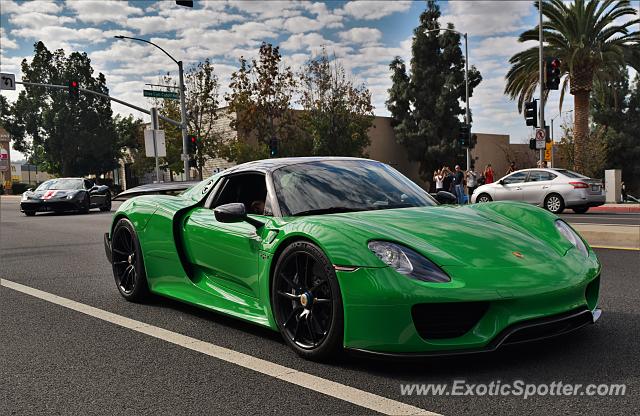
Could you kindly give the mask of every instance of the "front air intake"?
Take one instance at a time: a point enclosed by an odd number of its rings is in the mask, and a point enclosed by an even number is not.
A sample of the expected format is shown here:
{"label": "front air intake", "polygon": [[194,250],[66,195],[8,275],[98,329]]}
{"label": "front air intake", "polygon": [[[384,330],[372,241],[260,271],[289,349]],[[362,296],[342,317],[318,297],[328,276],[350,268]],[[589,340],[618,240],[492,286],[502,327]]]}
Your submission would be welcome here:
{"label": "front air intake", "polygon": [[415,304],[412,308],[412,318],[417,331],[424,340],[434,339],[453,338],[462,336],[471,330],[480,320],[489,308],[489,302],[450,302],[446,303]]}

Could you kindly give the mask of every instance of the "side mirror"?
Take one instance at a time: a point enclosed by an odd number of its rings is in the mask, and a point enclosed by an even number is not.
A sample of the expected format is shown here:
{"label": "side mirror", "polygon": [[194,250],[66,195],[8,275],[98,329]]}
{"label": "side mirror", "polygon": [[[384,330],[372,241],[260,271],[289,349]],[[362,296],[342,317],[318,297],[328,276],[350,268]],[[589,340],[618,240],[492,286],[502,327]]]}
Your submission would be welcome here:
{"label": "side mirror", "polygon": [[227,223],[240,222],[246,220],[247,217],[245,205],[241,203],[228,203],[220,206],[214,209],[214,213],[216,220],[223,223]]}
{"label": "side mirror", "polygon": [[503,179],[500,179],[498,182],[498,184],[503,185],[505,185],[505,183]]}
{"label": "side mirror", "polygon": [[224,223],[232,223],[244,221],[258,228],[262,227],[264,223],[255,219],[248,217],[246,211],[245,205],[242,203],[230,203],[219,206],[214,209],[214,215],[217,221]]}
{"label": "side mirror", "polygon": [[29,188],[25,190],[28,192],[32,192],[35,190],[33,188]]}
{"label": "side mirror", "polygon": [[453,194],[449,192],[445,191],[439,191],[436,195],[435,197],[437,201],[441,204],[456,204],[457,202],[457,197]]}
{"label": "side mirror", "polygon": [[97,192],[96,191],[100,188],[99,187],[98,185],[94,185],[89,189],[89,193]]}

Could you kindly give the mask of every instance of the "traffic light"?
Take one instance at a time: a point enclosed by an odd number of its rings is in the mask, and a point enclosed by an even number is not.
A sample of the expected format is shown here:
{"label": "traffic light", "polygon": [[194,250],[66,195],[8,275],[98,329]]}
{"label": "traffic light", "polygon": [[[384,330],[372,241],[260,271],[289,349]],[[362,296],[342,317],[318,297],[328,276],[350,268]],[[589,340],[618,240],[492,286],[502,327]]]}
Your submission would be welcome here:
{"label": "traffic light", "polygon": [[469,142],[470,126],[466,124],[461,124],[459,132],[458,143],[460,147],[467,147],[469,146]]}
{"label": "traffic light", "polygon": [[198,138],[194,135],[189,135],[188,138],[188,153],[194,156],[197,152],[198,146]]}
{"label": "traffic light", "polygon": [[561,74],[561,61],[557,58],[548,57],[545,61],[545,90],[558,90],[560,82]]}
{"label": "traffic light", "polygon": [[529,148],[533,150],[537,149],[536,148],[536,140],[533,138],[529,140]]}
{"label": "traffic light", "polygon": [[477,136],[476,134],[472,134],[470,139],[469,148],[470,149],[476,148],[475,147],[477,143]]}
{"label": "traffic light", "polygon": [[524,115],[527,126],[532,126],[537,127],[537,100],[525,103]]}
{"label": "traffic light", "polygon": [[276,137],[272,137],[270,140],[269,146],[270,148],[270,157],[277,157],[278,151],[278,140]]}
{"label": "traffic light", "polygon": [[70,98],[74,99],[78,99],[79,97],[79,85],[78,81],[73,80],[69,82],[68,87],[69,94]]}

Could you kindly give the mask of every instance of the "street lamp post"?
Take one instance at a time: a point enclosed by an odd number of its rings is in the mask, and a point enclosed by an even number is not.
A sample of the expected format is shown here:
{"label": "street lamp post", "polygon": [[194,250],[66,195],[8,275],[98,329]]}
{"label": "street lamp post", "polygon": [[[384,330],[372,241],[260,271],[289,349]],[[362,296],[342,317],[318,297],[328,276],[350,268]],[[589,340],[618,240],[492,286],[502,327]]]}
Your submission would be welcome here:
{"label": "street lamp post", "polygon": [[128,39],[143,42],[152,45],[159,49],[178,65],[181,115],[181,127],[183,147],[182,153],[182,157],[184,164],[185,179],[190,180],[189,167],[189,160],[187,152],[188,143],[187,140],[187,120],[186,115],[185,92],[183,68],[183,64],[182,61],[178,61],[161,47],[147,40],[143,39],[119,35],[114,38],[121,39]]}
{"label": "street lamp post", "polygon": [[555,119],[563,114],[567,114],[573,112],[573,109],[562,112],[560,112],[556,115],[551,118],[551,141],[552,145],[551,160],[551,167],[555,166],[554,165],[553,146],[555,146],[554,125],[554,121]]}
{"label": "street lamp post", "polygon": [[[449,31],[455,33],[464,37],[465,43],[465,100],[466,104],[465,117],[465,124],[470,125],[469,88],[468,63],[468,34],[453,29],[447,28],[440,28],[438,29],[426,30],[425,33],[444,31]],[[466,153],[466,160],[467,170],[470,170],[470,150],[467,144]],[[471,136],[471,131],[469,131],[469,136]]]}

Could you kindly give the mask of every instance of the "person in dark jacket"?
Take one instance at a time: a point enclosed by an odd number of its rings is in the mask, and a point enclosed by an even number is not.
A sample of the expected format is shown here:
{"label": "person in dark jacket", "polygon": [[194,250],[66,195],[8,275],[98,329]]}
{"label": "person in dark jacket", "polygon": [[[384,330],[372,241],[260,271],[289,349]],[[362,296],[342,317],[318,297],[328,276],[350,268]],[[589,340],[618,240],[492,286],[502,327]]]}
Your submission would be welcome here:
{"label": "person in dark jacket", "polygon": [[454,193],[458,200],[458,204],[464,204],[464,173],[461,169],[459,165],[455,165],[455,172],[453,176],[453,185]]}

